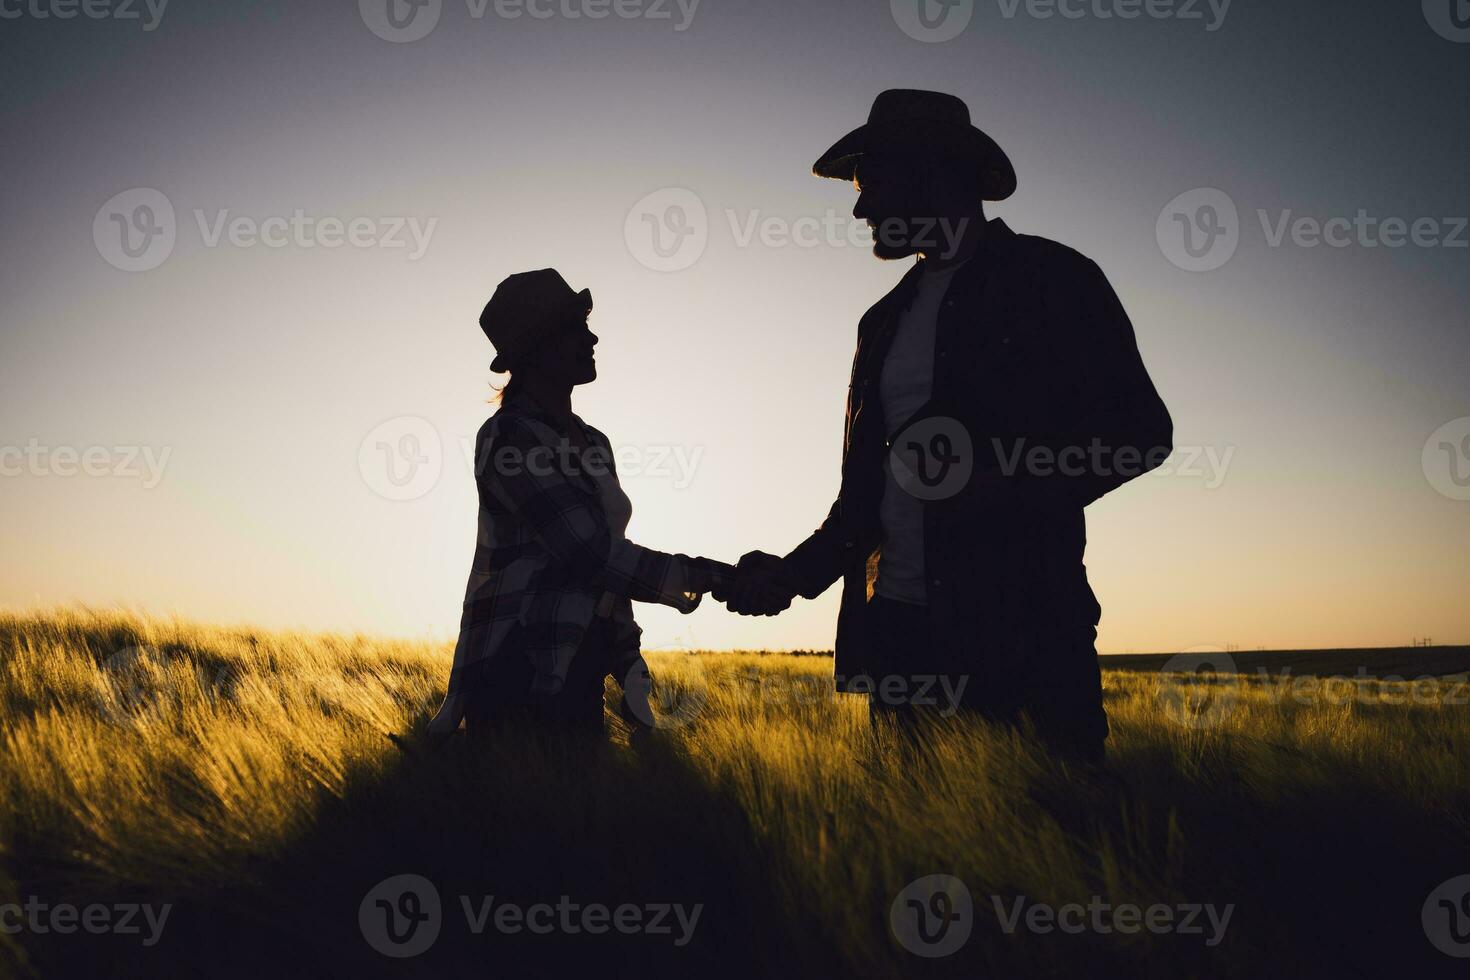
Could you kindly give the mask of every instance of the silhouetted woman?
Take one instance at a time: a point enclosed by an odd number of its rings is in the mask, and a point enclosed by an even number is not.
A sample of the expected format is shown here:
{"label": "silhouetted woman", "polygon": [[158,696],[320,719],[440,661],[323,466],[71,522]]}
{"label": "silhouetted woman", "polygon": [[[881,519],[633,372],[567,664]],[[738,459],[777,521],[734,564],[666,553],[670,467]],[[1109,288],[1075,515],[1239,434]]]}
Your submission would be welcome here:
{"label": "silhouetted woman", "polygon": [[688,613],[733,571],[725,564],[642,548],[624,538],[632,507],[619,485],[608,439],[571,412],[571,389],[596,379],[594,348],[599,338],[588,327],[591,291],[574,292],[554,269],[512,275],[498,286],[479,323],[497,351],[491,370],[512,373],[497,412],[479,429],[475,454],[479,509],[478,538],[447,695],[428,729],[438,739],[454,733],[463,719],[471,733],[503,724],[602,732],[605,678],[612,673],[624,689],[620,713],[634,727],[651,725],[647,674],[630,600],[661,603]]}

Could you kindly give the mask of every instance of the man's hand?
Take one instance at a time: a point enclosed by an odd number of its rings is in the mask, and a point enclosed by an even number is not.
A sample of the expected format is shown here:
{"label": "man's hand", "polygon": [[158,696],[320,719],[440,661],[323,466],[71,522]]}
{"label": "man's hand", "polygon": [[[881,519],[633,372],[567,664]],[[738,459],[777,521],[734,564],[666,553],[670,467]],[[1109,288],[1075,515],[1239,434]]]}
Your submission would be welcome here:
{"label": "man's hand", "polygon": [[729,588],[713,593],[716,600],[725,602],[729,610],[743,615],[775,615],[788,608],[800,589],[793,572],[782,558],[756,550],[743,556],[736,568],[736,576]]}

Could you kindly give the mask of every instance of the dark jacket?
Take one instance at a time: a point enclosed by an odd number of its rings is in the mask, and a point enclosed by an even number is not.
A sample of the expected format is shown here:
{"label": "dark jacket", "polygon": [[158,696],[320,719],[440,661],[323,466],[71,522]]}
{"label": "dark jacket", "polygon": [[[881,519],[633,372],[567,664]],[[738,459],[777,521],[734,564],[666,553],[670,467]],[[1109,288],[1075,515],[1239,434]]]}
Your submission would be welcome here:
{"label": "dark jacket", "polygon": [[[1098,265],[1071,249],[1040,237],[1018,235],[993,218],[976,256],[957,272],[940,307],[935,344],[933,399],[922,415],[952,420],[968,437],[974,470],[962,490],[925,504],[925,560],[933,655],[963,668],[997,689],[1035,675],[1051,634],[1095,626],[1101,614],[1082,563],[1086,537],[1083,508],[1112,489],[1160,464],[1172,449],[1172,422],[1142,363],[1129,319]],[[922,272],[922,260],[861,319],[848,396],[840,493],[822,526],[788,556],[808,599],[845,578],[836,639],[837,683],[869,670],[863,615],[883,542],[879,513],[889,449],[879,394],[879,376],[897,320]]]}

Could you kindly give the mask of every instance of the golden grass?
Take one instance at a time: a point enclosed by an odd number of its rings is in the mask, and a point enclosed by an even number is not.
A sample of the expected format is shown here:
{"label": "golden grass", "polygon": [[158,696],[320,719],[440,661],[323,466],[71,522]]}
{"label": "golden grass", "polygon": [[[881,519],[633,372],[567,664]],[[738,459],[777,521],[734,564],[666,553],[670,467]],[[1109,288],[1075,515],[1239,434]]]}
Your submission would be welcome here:
{"label": "golden grass", "polygon": [[[757,653],[649,654],[669,728],[635,752],[617,725],[590,764],[535,741],[456,745],[437,754],[411,735],[437,703],[452,651],[446,645],[223,628],[109,612],[68,610],[0,616],[0,902],[39,892],[80,901],[91,895],[175,896],[205,919],[276,894],[286,910],[257,922],[265,935],[307,932],[360,976],[393,966],[327,921],[355,921],[355,905],[329,908],[324,896],[340,891],[343,901],[406,864],[434,879],[472,873],[488,893],[520,881],[587,891],[630,889],[698,900],[708,880],[711,908],[739,909],[703,922],[701,968],[907,976],[1086,971],[1093,975],[1257,975],[1293,943],[1321,944],[1303,900],[1381,904],[1343,913],[1342,943],[1303,963],[1360,965],[1367,954],[1354,924],[1393,921],[1390,938],[1439,963],[1417,931],[1418,902],[1439,881],[1470,870],[1470,723],[1443,683],[1421,704],[1391,685],[1357,680],[1352,697],[1290,693],[1268,680],[1175,683],[1154,674],[1104,673],[1112,729],[1109,772],[1080,772],[1045,756],[1016,734],[962,718],[937,726],[920,746],[870,724],[864,703],[827,692],[830,658]],[[990,905],[993,894],[1056,904],[1102,895],[1112,902],[1237,904],[1228,940],[1209,950],[1195,936],[1004,934]],[[976,931],[961,954],[934,962],[912,958],[885,929],[889,904],[909,880],[939,871],[961,877],[975,898]],[[27,934],[0,938],[0,967],[46,974],[132,955],[114,945],[77,946]],[[220,943],[269,963],[270,938],[251,943],[219,925],[160,944],[194,970]],[[496,847],[497,828],[514,828],[573,851],[560,882],[515,863],[531,846]],[[407,753],[385,736],[410,733]]]}

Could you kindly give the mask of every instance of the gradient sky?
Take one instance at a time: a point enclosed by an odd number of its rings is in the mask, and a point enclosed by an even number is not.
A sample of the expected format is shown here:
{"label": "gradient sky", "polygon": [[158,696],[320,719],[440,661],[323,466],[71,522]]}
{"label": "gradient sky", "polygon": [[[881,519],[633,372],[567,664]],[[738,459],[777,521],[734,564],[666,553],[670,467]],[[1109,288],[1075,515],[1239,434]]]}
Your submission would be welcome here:
{"label": "gradient sky", "polygon": [[[953,91],[1014,159],[1020,190],[992,211],[1017,230],[1058,239],[1099,261],[1131,314],[1145,359],[1196,465],[1137,480],[1089,509],[1089,572],[1104,608],[1102,651],[1405,644],[1414,636],[1470,643],[1470,500],[1422,459],[1431,432],[1470,413],[1470,231],[1458,247],[1272,244],[1259,216],[1433,219],[1444,237],[1470,212],[1469,45],[1439,36],[1418,3],[1359,6],[1324,0],[1191,6],[1198,18],[1102,18],[1116,0],[1089,0],[1081,17],[1040,17],[1000,0],[978,3],[958,37],[928,44],[899,29],[913,2],[702,0],[689,18],[671,1],[638,18],[502,17],[448,0],[432,33],[409,44],[377,37],[356,4],[172,1],[158,21],[43,17],[53,0],[1,0],[0,449],[34,447],[46,462],[0,476],[0,604],[119,603],[213,620],[452,637],[474,540],[475,492],[463,448],[488,413],[490,349],[474,320],[496,282],[511,272],[551,265],[595,294],[601,379],[575,395],[578,413],[651,466],[664,451],[697,461],[692,473],[624,477],[635,507],[630,536],[649,546],[730,560],[755,547],[784,553],[820,522],[837,489],[843,401],[857,319],[904,271],[855,245],[741,241],[750,220],[847,217],[853,189],[810,176],[810,163],[890,86]],[[838,588],[775,619],[737,619],[712,601],[691,616],[639,606],[647,647],[830,647]],[[208,244],[197,219],[289,217],[297,208],[310,218],[435,221],[426,249]],[[159,190],[176,210],[176,246],[157,269],[127,273],[107,262],[92,233],[103,204],[133,187]],[[1237,250],[1219,269],[1191,272],[1173,264],[1155,227],[1170,200],[1195,188],[1219,188],[1238,207]],[[704,254],[678,272],[648,269],[624,229],[639,200],[666,187],[692,190],[706,211]],[[427,426],[418,448],[440,471],[412,500],[388,500],[379,441],[395,449]],[[115,446],[169,453],[156,485]],[[67,475],[64,452],[99,446],[98,475]]]}

